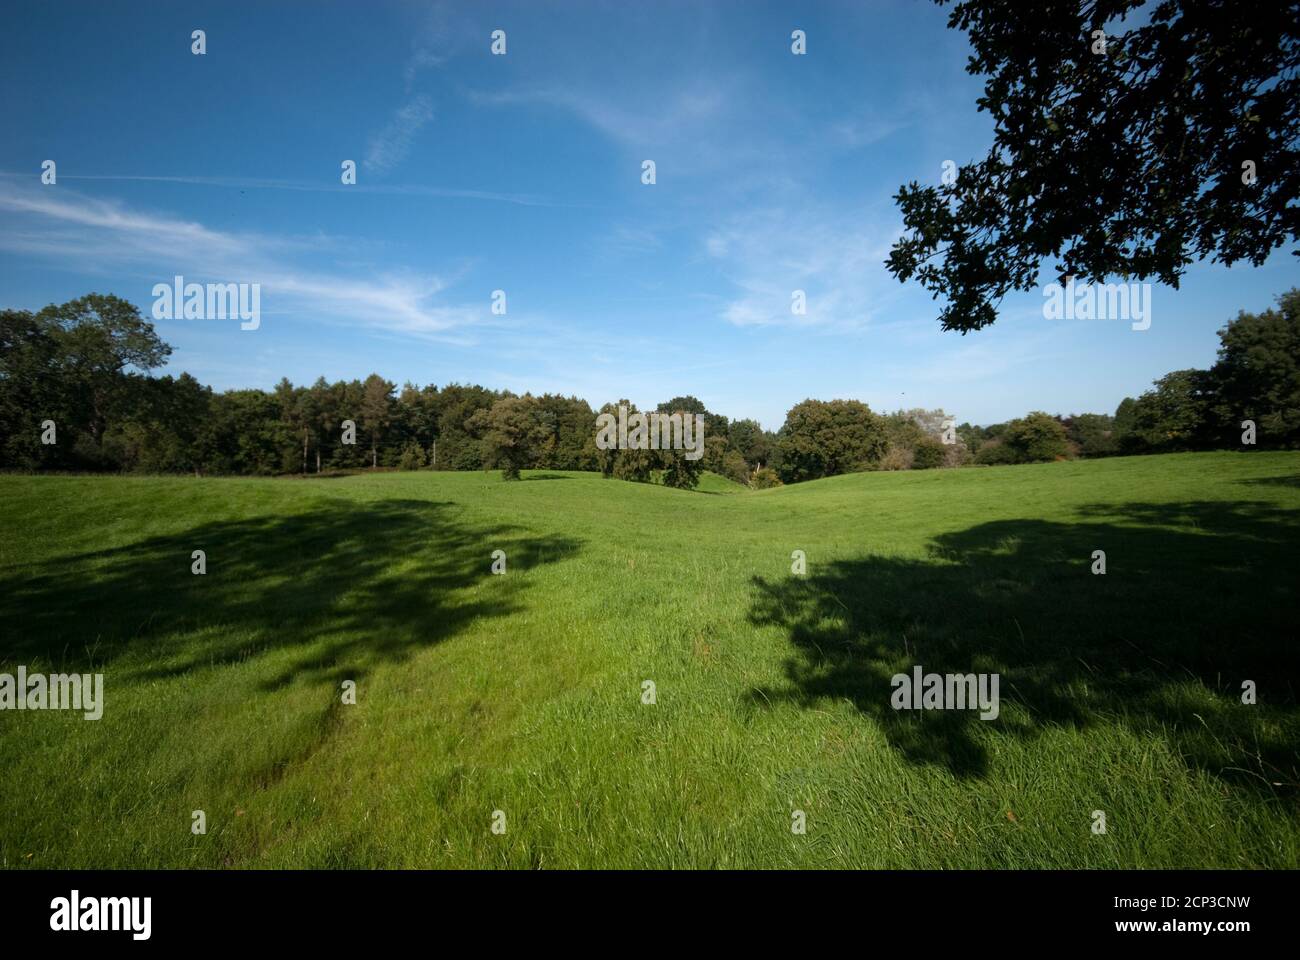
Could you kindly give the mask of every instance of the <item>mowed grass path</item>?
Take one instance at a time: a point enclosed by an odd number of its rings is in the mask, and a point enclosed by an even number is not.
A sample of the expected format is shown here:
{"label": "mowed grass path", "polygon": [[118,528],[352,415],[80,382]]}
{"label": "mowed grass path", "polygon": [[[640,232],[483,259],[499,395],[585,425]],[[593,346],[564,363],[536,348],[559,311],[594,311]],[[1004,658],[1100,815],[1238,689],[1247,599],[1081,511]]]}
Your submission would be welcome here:
{"label": "mowed grass path", "polygon": [[[1179,455],[1016,467],[848,476],[755,494],[713,477],[696,493],[545,471],[508,484],[496,474],[403,473],[310,480],[0,476],[0,671],[102,671],[107,707],[97,723],[70,712],[0,712],[0,865],[7,867],[1300,867],[1297,548],[1300,534],[1300,453]],[[928,671],[1001,673],[1001,717],[988,723],[967,712],[898,713],[889,707],[889,677],[919,663]],[[807,577],[791,576],[791,551],[806,551]],[[207,575],[191,575],[191,551],[207,551]],[[357,705],[340,703],[342,681],[357,682]],[[1095,549],[1107,551],[1107,575],[1089,572]],[[191,833],[191,811],[206,811],[207,835]],[[1257,705],[1241,704],[1242,681],[1257,683]],[[791,833],[792,810],[805,811],[807,834]],[[506,551],[507,574],[489,572],[496,549]],[[654,681],[658,703],[642,704],[643,681]],[[1093,810],[1105,811],[1107,833],[1093,834]],[[490,831],[495,810],[506,813],[505,834]]]}

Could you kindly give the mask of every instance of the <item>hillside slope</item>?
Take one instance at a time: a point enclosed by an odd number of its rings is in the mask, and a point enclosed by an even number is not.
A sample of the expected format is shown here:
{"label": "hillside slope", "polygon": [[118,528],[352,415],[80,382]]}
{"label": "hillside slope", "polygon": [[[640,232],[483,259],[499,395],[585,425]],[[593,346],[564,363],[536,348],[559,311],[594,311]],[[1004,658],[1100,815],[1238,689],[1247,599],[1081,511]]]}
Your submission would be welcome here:
{"label": "hillside slope", "polygon": [[[1300,866],[1296,635],[1300,453],[1220,453],[845,477],[724,496],[543,471],[507,484],[496,475],[411,472],[307,480],[0,476],[0,672],[83,670],[105,675],[104,718],[50,711],[0,713],[0,862],[7,867],[533,866],[1160,867]],[[1000,675],[1001,713],[894,711],[890,678],[919,664],[927,671]],[[1256,683],[1258,703],[1241,703],[1242,682]],[[194,810],[205,811],[207,834],[190,832]],[[206,574],[191,573],[193,551],[206,552]],[[1095,550],[1106,551],[1106,575],[1092,574]],[[791,574],[794,551],[805,554],[806,576]],[[356,704],[340,702],[344,682],[355,682]],[[805,814],[807,833],[791,833],[795,810]],[[506,833],[491,832],[494,810],[505,814]],[[1108,832],[1092,833],[1100,809]]]}

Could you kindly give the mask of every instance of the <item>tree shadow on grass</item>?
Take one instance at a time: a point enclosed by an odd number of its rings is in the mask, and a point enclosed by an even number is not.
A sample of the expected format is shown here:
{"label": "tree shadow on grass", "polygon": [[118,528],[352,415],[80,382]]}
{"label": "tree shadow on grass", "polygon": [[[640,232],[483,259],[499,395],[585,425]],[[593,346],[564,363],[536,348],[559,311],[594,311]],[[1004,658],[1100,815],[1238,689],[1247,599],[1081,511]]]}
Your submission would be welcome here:
{"label": "tree shadow on grass", "polygon": [[[0,582],[0,615],[10,635],[1,657],[16,664],[40,660],[63,669],[98,669],[132,652],[131,676],[146,679],[178,675],[197,668],[245,660],[272,651],[298,651],[290,666],[264,684],[271,690],[300,678],[359,678],[374,664],[397,660],[450,638],[477,619],[509,615],[522,607],[525,586],[515,574],[574,555],[581,542],[563,537],[538,538],[509,525],[472,526],[455,518],[454,504],[407,500],[367,504],[341,499],[307,513],[205,523],[179,534],[148,539],[128,546],[55,559]],[[507,553],[507,576],[492,576],[492,551]],[[206,553],[207,574],[191,573],[195,549]]]}
{"label": "tree shadow on grass", "polygon": [[1262,478],[1242,479],[1235,482],[1247,485],[1263,485],[1293,487],[1300,487],[1300,474],[1293,474]]}
{"label": "tree shadow on grass", "polygon": [[[936,538],[926,560],[875,556],[818,566],[810,553],[808,577],[774,581],[756,578],[751,622],[787,630],[794,651],[786,666],[788,686],[753,692],[756,705],[785,700],[807,706],[843,699],[877,721],[892,745],[911,761],[940,765],[960,776],[982,776],[989,764],[979,724],[1028,738],[1051,726],[1087,727],[1101,720],[1165,738],[1189,765],[1273,794],[1295,792],[1300,781],[1297,626],[1300,586],[1296,576],[1297,514],[1263,503],[1192,502],[1085,507],[1074,524],[1027,519],[989,522]],[[999,673],[1002,714],[995,720],[981,721],[978,710],[894,710],[891,678],[916,666],[931,674]],[[1242,682],[1257,683],[1258,705],[1241,704]],[[1092,574],[1094,550],[1106,551],[1107,574]]]}

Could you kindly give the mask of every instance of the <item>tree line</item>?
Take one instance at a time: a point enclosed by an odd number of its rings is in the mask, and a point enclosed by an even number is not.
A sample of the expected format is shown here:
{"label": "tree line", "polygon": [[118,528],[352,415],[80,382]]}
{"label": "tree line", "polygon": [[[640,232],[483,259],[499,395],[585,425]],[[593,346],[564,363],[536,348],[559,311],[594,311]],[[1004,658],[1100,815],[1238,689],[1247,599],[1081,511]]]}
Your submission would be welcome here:
{"label": "tree line", "polygon": [[705,469],[758,488],[858,471],[921,469],[1242,446],[1243,421],[1253,422],[1256,447],[1298,447],[1300,437],[1300,290],[1292,289],[1262,314],[1241,313],[1221,330],[1217,362],[1208,370],[1174,370],[1137,398],[1125,398],[1113,414],[1053,415],[1038,411],[1000,425],[957,424],[942,410],[902,410],[880,415],[858,400],[804,400],[791,408],[780,431],[767,431],[752,419],[729,420],[689,394],[660,403],[656,411],[704,416],[704,455],[693,461],[677,450],[600,450],[595,443],[597,414],[635,405],[624,399],[595,410],[584,399],[556,394],[521,395],[474,385],[397,385],[374,372],[367,379],[294,385],[284,378],[272,389],[213,390],[187,374],[154,376],[172,351],[133,304],[111,295],[94,294],[37,311],[0,310],[0,467],[11,469],[254,475],[303,474],[366,468],[457,470],[501,469],[508,479],[526,469],[599,470],[604,476],[693,488]]}

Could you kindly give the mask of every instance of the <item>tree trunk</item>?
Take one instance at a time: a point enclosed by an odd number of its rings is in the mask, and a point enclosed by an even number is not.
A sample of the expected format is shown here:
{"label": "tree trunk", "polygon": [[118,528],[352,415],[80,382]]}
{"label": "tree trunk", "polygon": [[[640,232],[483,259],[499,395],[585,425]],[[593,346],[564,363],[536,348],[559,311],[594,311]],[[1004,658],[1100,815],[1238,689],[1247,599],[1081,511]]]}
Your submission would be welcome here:
{"label": "tree trunk", "polygon": [[304,431],[304,440],[302,464],[302,471],[305,476],[307,469],[308,445],[308,439],[309,435],[306,429]]}

